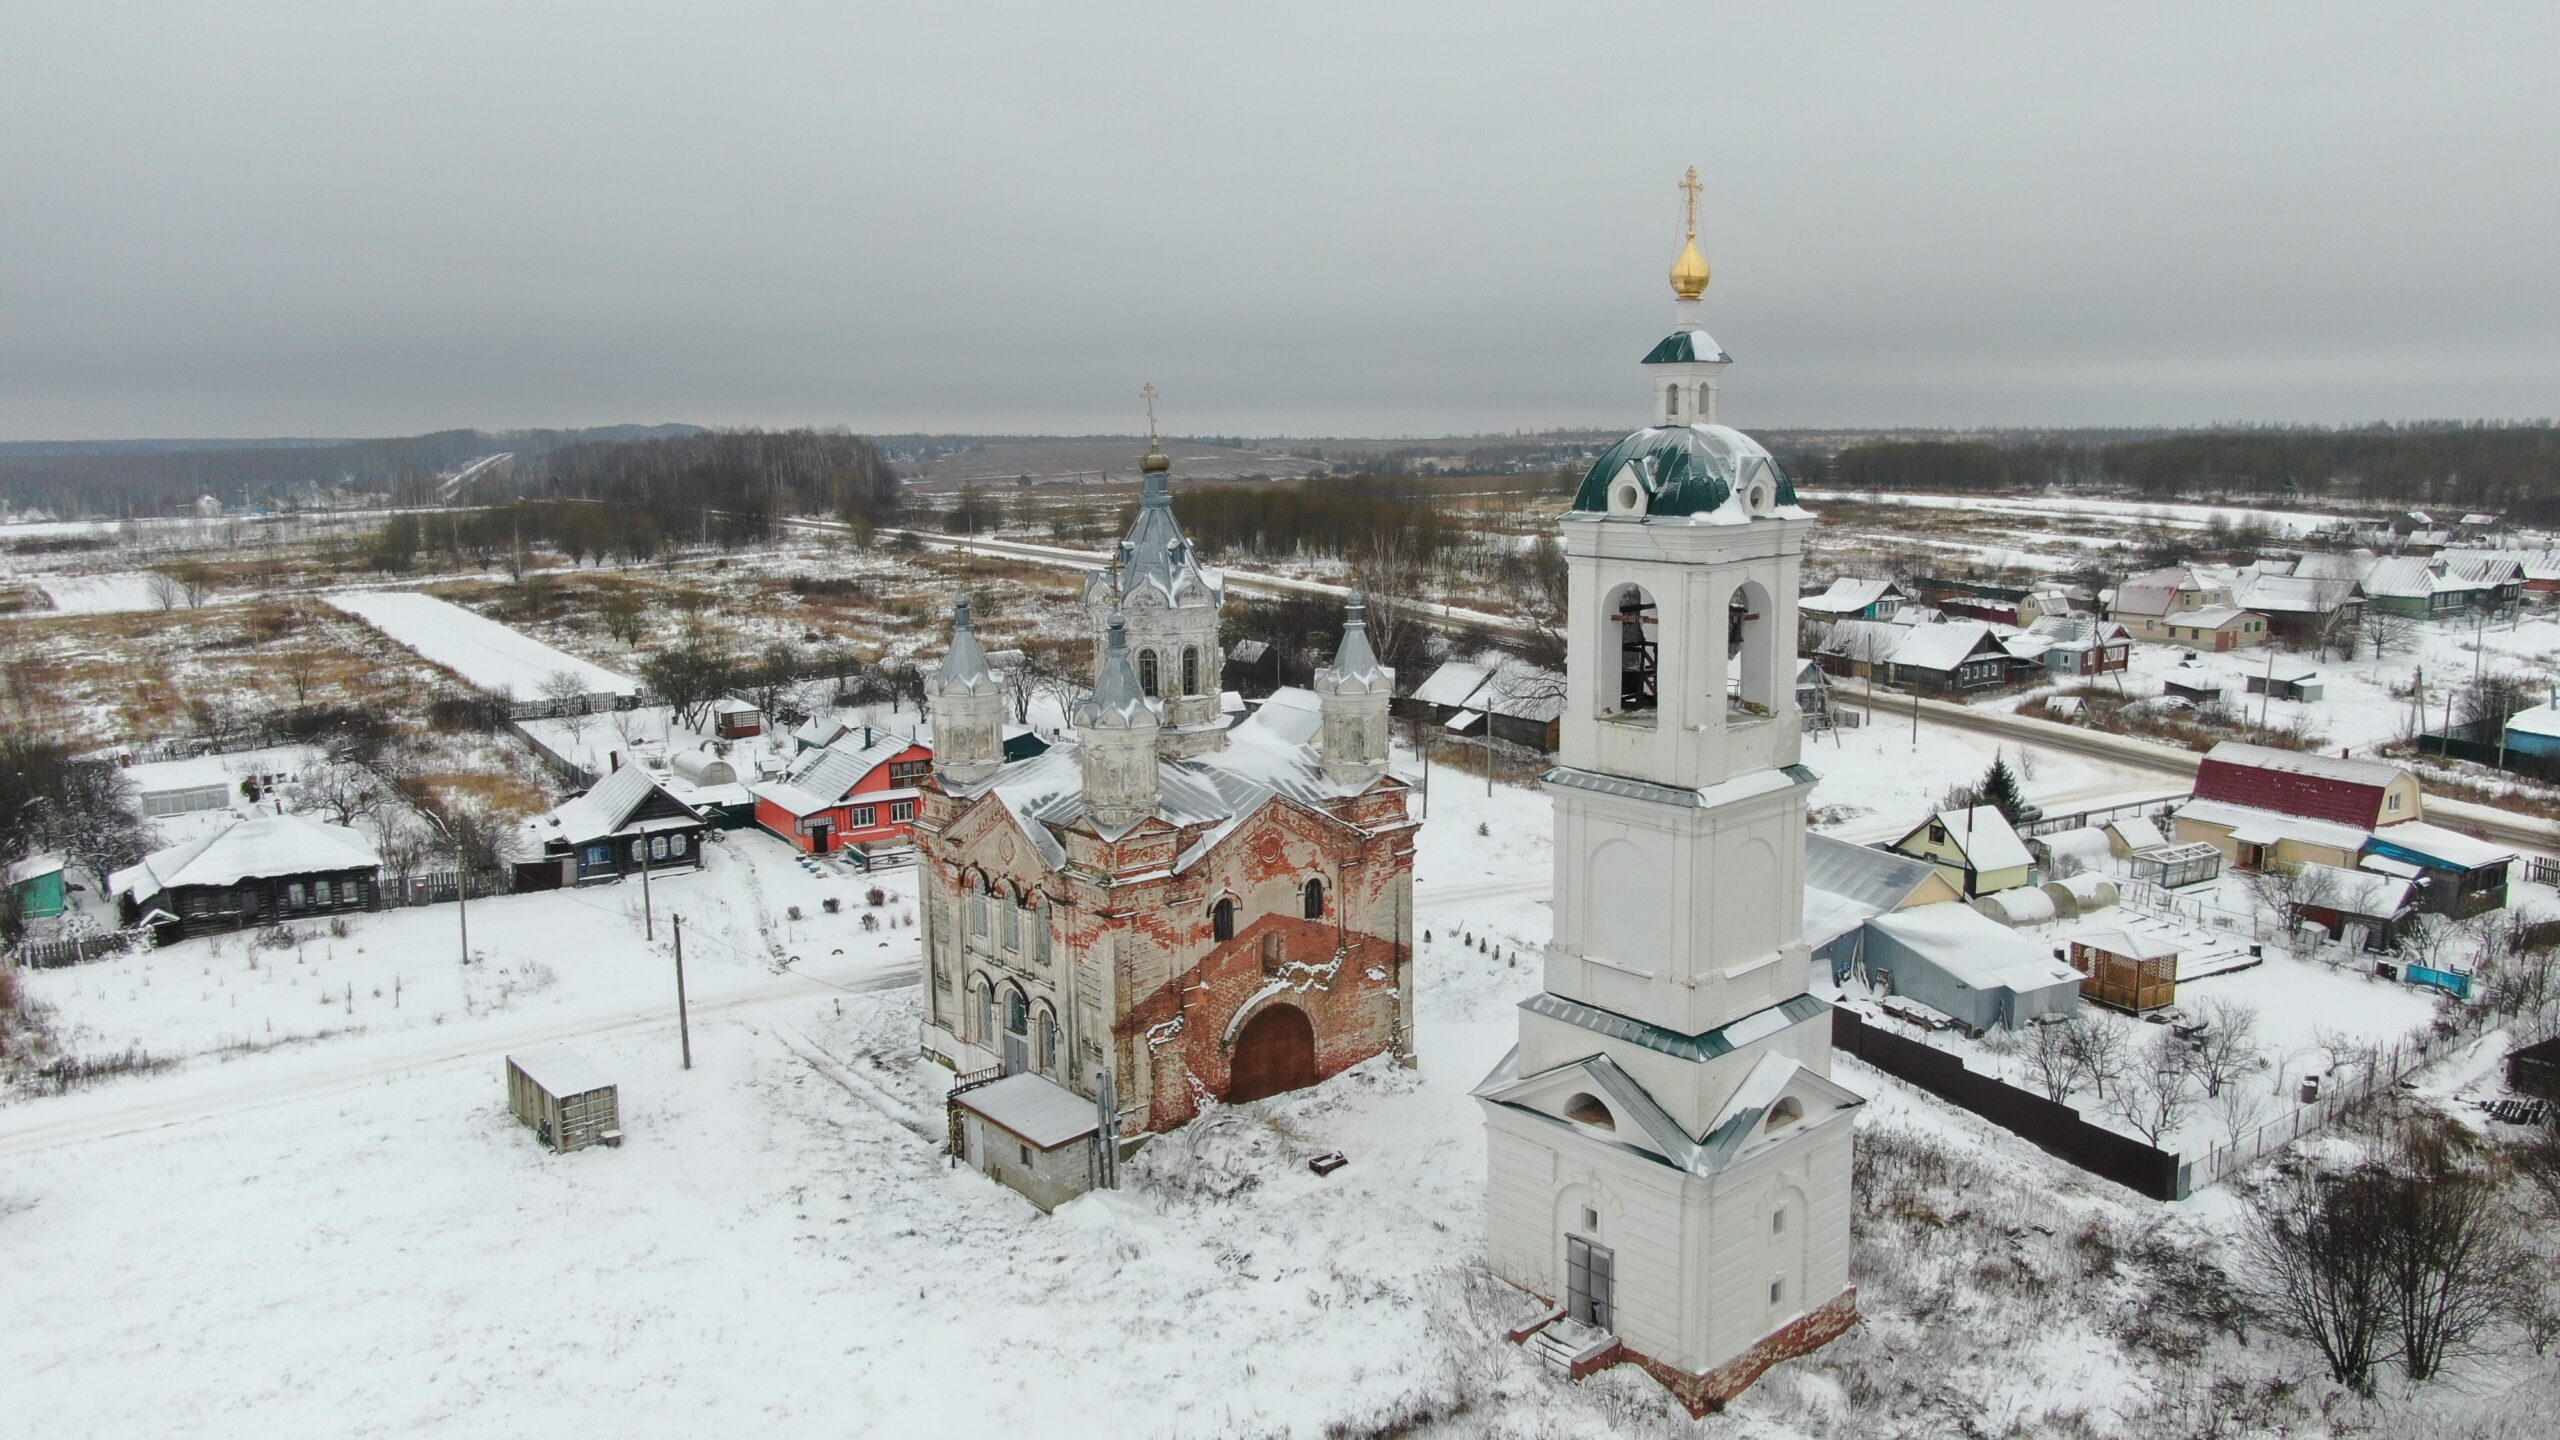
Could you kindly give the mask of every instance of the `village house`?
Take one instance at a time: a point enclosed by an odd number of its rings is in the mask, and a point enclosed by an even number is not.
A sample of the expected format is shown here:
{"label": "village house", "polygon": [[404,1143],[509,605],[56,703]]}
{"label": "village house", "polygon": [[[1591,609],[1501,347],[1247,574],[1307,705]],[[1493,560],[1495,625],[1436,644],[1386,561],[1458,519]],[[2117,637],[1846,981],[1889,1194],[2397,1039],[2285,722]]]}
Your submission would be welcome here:
{"label": "village house", "polygon": [[1835,579],[1825,591],[1803,597],[1799,602],[1799,612],[1806,622],[1825,624],[1845,620],[1888,621],[1908,598],[1904,591],[1887,579],[1842,576]]}
{"label": "village house", "polygon": [[374,847],[354,830],[292,813],[242,819],[207,835],[151,853],[140,862],[108,877],[108,889],[124,924],[150,924],[166,939],[225,929],[377,908],[380,862]]}
{"label": "village house", "polygon": [[2263,644],[2268,630],[2265,617],[2239,607],[2230,581],[2197,567],[2173,566],[2128,577],[2117,589],[2108,615],[2137,639],[2177,643],[2220,652]]}
{"label": "village house", "polygon": [[2225,741],[2200,764],[2193,797],[2179,806],[2173,822],[2177,841],[2214,844],[2233,868],[2249,872],[2308,863],[2393,874],[2415,881],[2418,908],[2461,918],[2505,905],[2514,851],[2424,821],[2417,778],[2395,764]]}
{"label": "village house", "polygon": [[[1087,593],[1101,604],[1095,689],[1073,715],[1073,736],[1033,759],[1007,763],[998,742],[1001,697],[964,600],[956,604],[950,652],[928,686],[937,743],[916,829],[927,969],[922,1049],[970,1085],[1001,1074],[1015,1083],[988,1100],[954,1094],[969,1162],[1048,1206],[1090,1182],[1075,1161],[1106,1164],[1124,1144],[1187,1123],[1207,1101],[1241,1103],[1314,1083],[1374,1055],[1412,1062],[1413,838],[1406,783],[1387,772],[1390,670],[1376,661],[1355,596],[1335,656],[1309,691],[1284,689],[1231,727],[1220,703],[1217,611],[1222,597],[1173,520],[1163,454],[1150,446],[1140,517]],[[1077,1107],[1090,1114],[1107,1073],[1121,1125],[1090,1143],[1049,1123]]]}
{"label": "village house", "polygon": [[2297,896],[2291,903],[2294,922],[2318,926],[2330,940],[2342,942],[2357,950],[2390,950],[2416,913],[2413,882],[2402,875],[2305,862],[2294,871],[2299,876]]}
{"label": "village house", "polygon": [[2513,562],[2458,564],[2443,557],[2397,556],[2378,561],[2362,582],[2367,604],[2386,613],[2419,620],[2467,618],[2474,612],[2495,612],[2510,608],[2521,600],[2524,583],[2521,568]]}
{"label": "village house", "polygon": [[2045,642],[2035,657],[2043,669],[2057,676],[2086,677],[2123,671],[2129,667],[2132,638],[2123,625],[2082,612],[2040,617],[2024,632]]}
{"label": "village house", "polygon": [[1492,666],[1457,661],[1445,662],[1412,696],[1407,712],[1434,721],[1447,734],[1460,737],[1489,732],[1493,739],[1548,754],[1556,748],[1563,703],[1563,677],[1513,658]]}
{"label": "village house", "polygon": [[2232,573],[2234,604],[2265,619],[2267,635],[2276,642],[2302,651],[2350,643],[2366,597],[2358,580],[2300,573],[2297,561],[2264,561]]}
{"label": "village house", "polygon": [[1887,847],[1898,853],[1930,862],[1967,899],[2030,884],[2034,858],[2007,819],[1993,806],[1976,806],[1967,810],[1938,812]]}
{"label": "village house", "polygon": [[544,861],[557,867],[559,884],[578,885],[618,880],[641,871],[699,868],[705,817],[664,788],[639,766],[625,766],[604,777],[588,790],[528,824],[540,843]]}
{"label": "village house", "polygon": [[848,731],[827,745],[798,753],[780,778],[752,786],[756,824],[808,854],[851,849],[862,853],[901,847],[910,841],[921,785],[932,768],[932,749],[908,737],[888,734],[864,726]]}
{"label": "village house", "polygon": [[1998,686],[2012,679],[2012,657],[1989,625],[1976,621],[1952,621],[1944,624],[1913,627],[1903,634],[1887,659],[1887,675],[1891,683],[1924,690],[1959,692]]}

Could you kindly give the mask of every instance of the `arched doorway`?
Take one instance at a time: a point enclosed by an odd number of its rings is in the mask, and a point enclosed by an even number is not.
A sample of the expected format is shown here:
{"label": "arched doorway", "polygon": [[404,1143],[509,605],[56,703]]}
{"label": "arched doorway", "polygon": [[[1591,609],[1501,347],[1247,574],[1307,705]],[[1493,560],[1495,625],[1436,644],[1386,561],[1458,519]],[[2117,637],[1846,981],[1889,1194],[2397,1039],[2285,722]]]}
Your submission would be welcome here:
{"label": "arched doorway", "polygon": [[1226,1102],[1244,1103],[1314,1084],[1317,1080],[1312,1025],[1305,1013],[1292,1005],[1275,1003],[1257,1014],[1243,1027],[1234,1044]]}

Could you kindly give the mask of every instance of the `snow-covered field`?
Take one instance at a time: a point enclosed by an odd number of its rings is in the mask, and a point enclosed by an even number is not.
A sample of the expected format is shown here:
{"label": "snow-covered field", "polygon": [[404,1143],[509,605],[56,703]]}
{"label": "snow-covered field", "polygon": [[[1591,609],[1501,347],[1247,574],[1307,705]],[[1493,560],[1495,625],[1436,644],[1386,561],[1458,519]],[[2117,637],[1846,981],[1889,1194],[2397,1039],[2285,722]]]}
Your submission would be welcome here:
{"label": "snow-covered field", "polygon": [[498,622],[438,598],[414,591],[332,591],[327,597],[331,604],[369,623],[388,636],[490,693],[528,699],[539,696],[547,679],[564,671],[578,676],[590,694],[632,695],[640,689],[636,680],[555,649]]}
{"label": "snow-covered field", "polygon": [[100,614],[165,609],[154,585],[159,578],[147,572],[120,572],[103,574],[43,576],[35,582],[49,600],[55,613]]}

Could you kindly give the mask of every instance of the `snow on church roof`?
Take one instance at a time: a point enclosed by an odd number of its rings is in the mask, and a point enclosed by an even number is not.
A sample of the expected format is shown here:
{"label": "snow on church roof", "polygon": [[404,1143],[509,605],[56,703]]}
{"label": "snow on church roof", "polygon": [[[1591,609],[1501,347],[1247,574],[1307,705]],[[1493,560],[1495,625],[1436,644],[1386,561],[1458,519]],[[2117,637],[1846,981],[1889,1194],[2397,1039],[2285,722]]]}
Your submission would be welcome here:
{"label": "snow on church roof", "polygon": [[[1314,808],[1361,792],[1362,787],[1340,785],[1325,775],[1314,741],[1321,719],[1320,700],[1305,688],[1286,687],[1270,696],[1254,715],[1230,728],[1226,747],[1190,759],[1159,759],[1157,818],[1178,828],[1209,827],[1173,864],[1176,871],[1186,870],[1271,799],[1285,799]],[[956,796],[994,792],[1051,869],[1064,866],[1067,854],[1052,826],[1067,827],[1085,820],[1080,745],[1064,738],[1040,756],[1009,763],[978,787],[950,787]]]}
{"label": "snow on church roof", "polygon": [[[1771,453],[1743,432],[1716,423],[1649,427],[1630,434],[1601,455],[1585,475],[1572,507],[1575,512],[1610,513],[1610,488],[1623,475],[1633,476],[1644,493],[1645,519],[1682,518],[1694,523],[1743,524],[1761,518],[1804,518],[1791,481]],[[1763,480],[1771,486],[1771,511],[1755,516],[1744,499],[1753,484]]]}

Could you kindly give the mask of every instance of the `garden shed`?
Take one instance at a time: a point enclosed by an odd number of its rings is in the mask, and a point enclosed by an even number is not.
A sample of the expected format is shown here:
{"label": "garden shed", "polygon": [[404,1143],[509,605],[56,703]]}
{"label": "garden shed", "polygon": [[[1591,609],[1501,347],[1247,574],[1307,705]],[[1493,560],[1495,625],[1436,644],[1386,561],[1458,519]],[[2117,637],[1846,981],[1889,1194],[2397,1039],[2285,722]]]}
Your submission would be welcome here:
{"label": "garden shed", "polygon": [[1094,1182],[1093,1156],[1100,1118],[1096,1104],[1035,1073],[1025,1071],[954,1092],[951,1101],[957,1123],[960,1154],[975,1168],[1024,1195],[1045,1212],[1089,1190]]}
{"label": "garden shed", "polygon": [[2073,939],[2068,950],[2071,967],[2085,978],[2081,987],[2083,997],[2099,1005],[2139,1014],[2175,1003],[2179,950],[2163,940],[2116,926],[2088,930]]}
{"label": "garden shed", "polygon": [[617,1085],[576,1051],[559,1044],[510,1055],[505,1059],[509,1110],[552,1150],[563,1153],[599,1143],[617,1147],[621,1140]]}
{"label": "garden shed", "polygon": [[2553,1037],[2513,1051],[2507,1057],[2507,1076],[2509,1088],[2523,1094],[2560,1103],[2560,1037]]}

